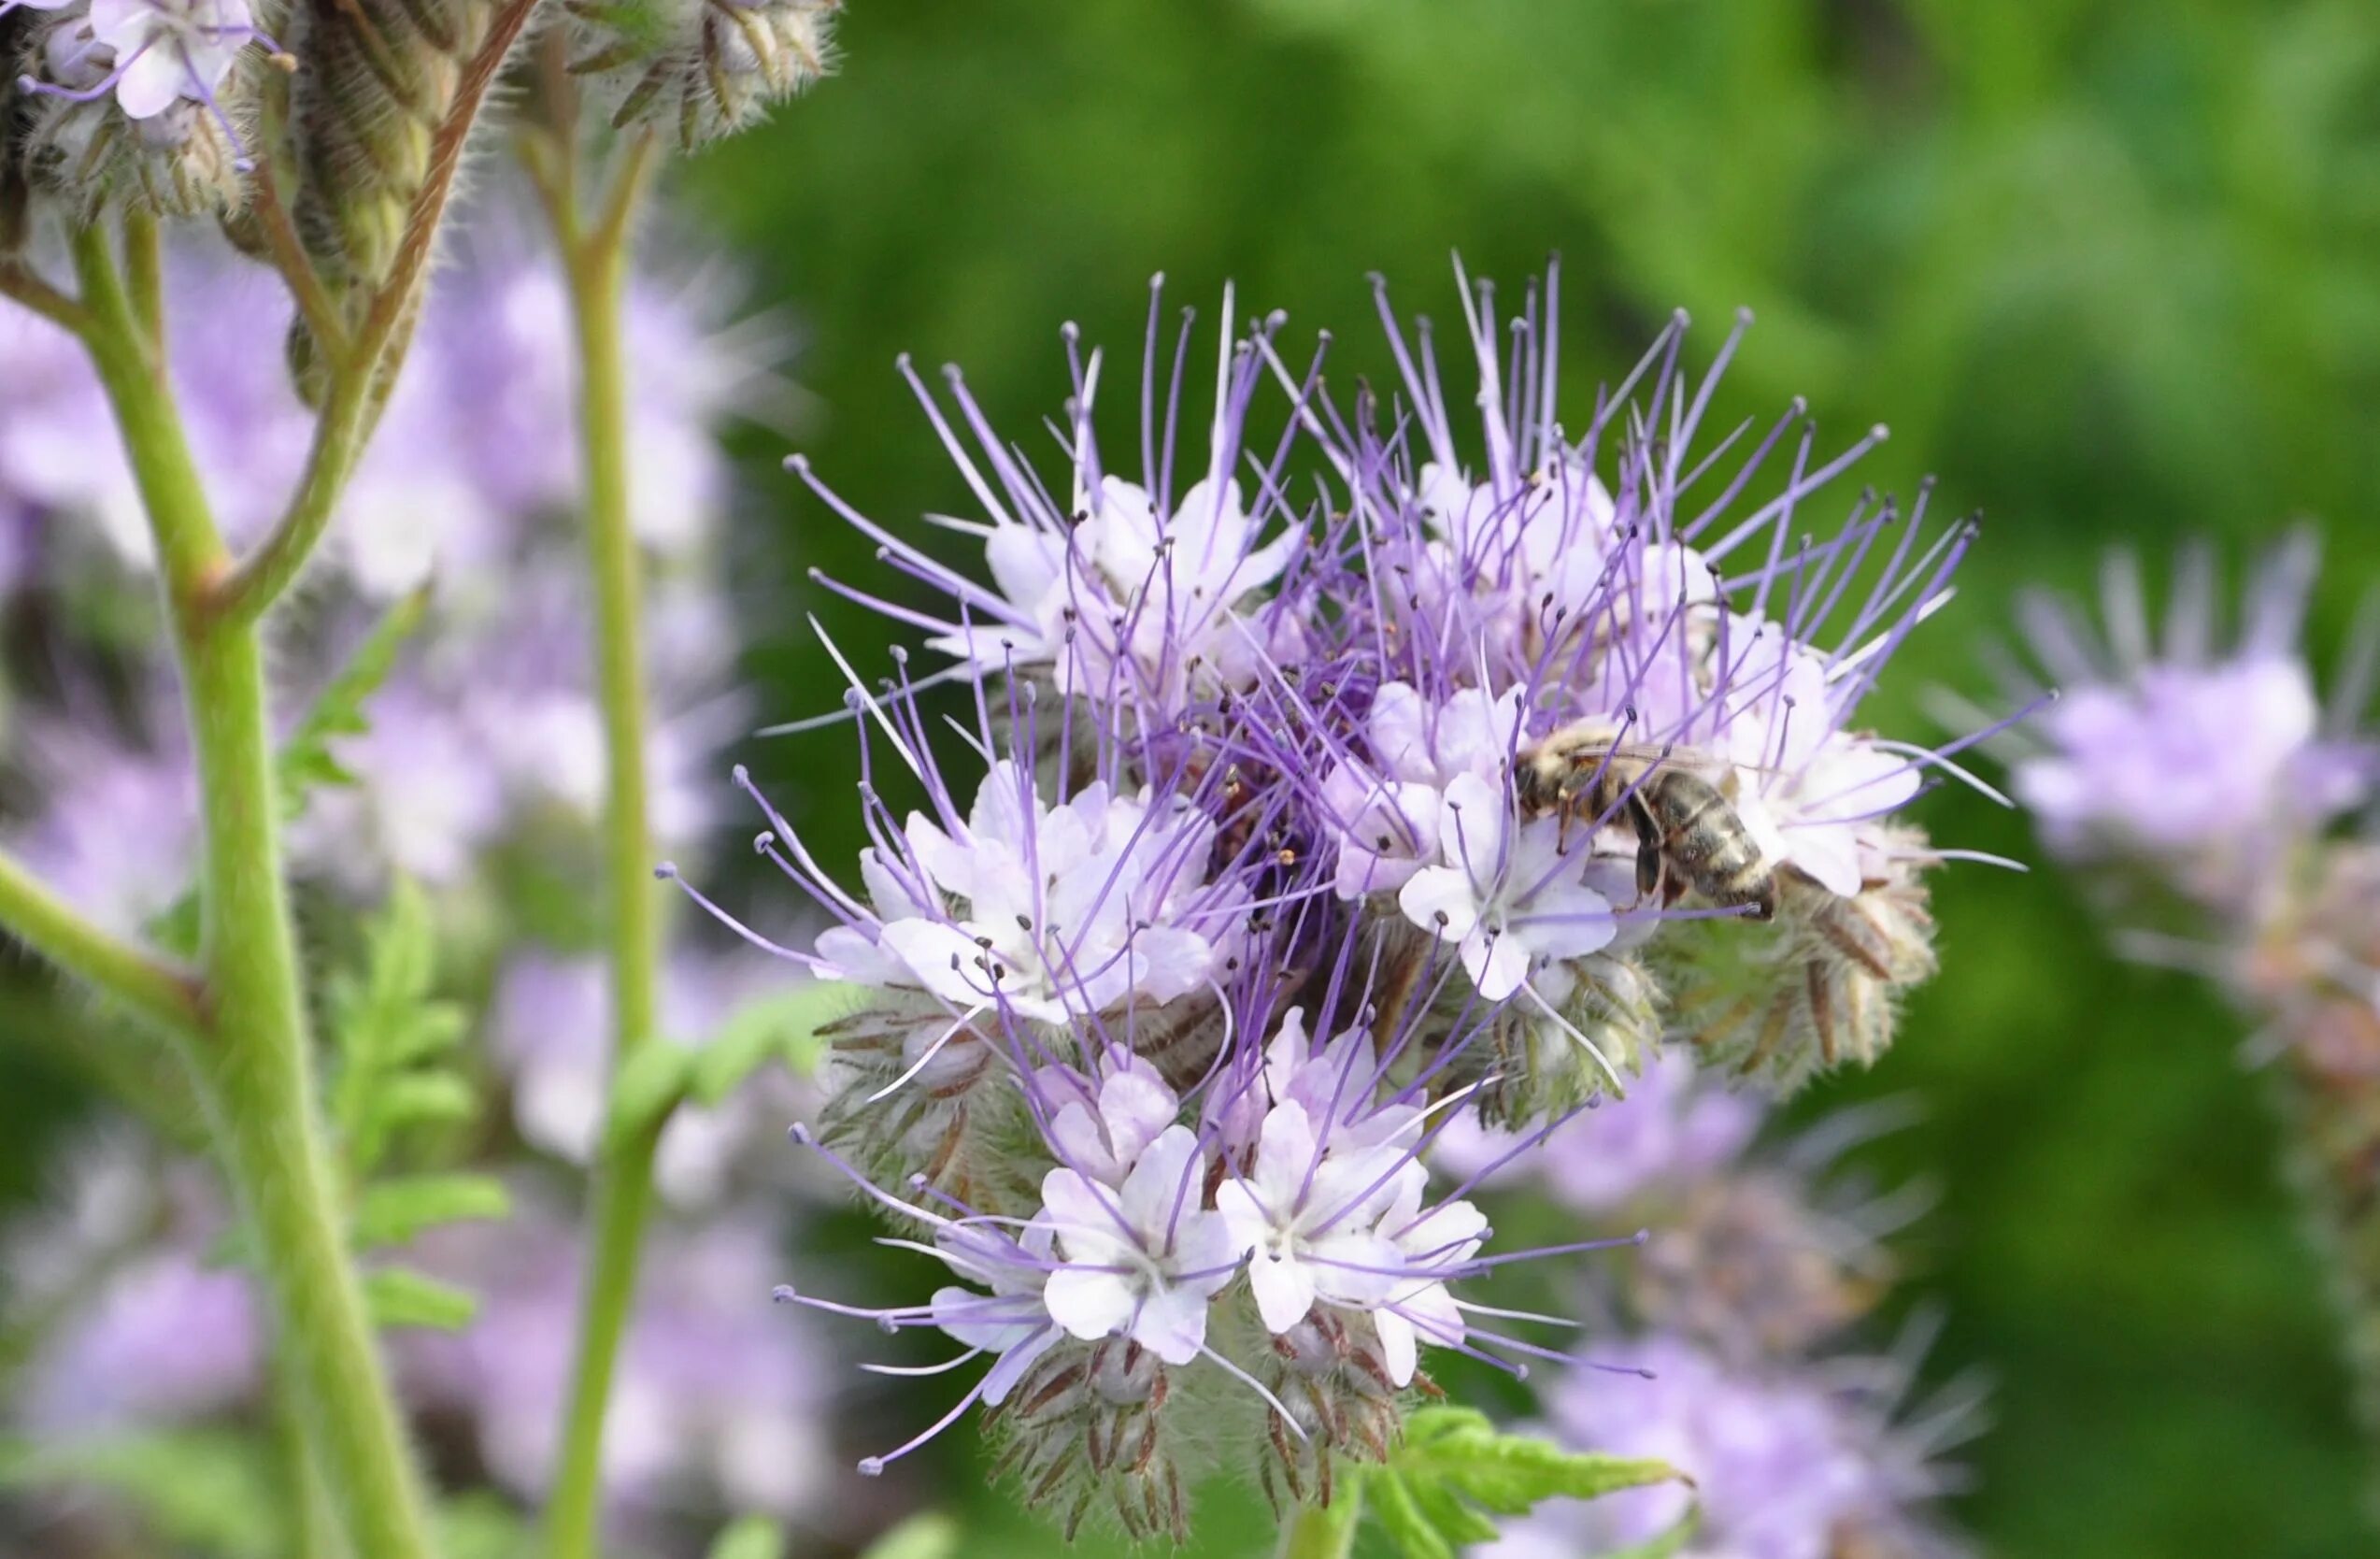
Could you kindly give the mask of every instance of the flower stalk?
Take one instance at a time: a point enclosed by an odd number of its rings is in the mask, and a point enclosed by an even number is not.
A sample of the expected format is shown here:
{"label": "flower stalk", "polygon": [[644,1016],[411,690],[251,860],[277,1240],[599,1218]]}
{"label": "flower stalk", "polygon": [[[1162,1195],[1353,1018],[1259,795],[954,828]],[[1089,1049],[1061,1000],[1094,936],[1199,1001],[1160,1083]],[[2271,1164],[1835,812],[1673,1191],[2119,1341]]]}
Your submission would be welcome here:
{"label": "flower stalk", "polygon": [[308,1030],[284,879],[261,636],[254,624],[209,614],[201,605],[228,562],[155,352],[101,229],[78,234],[75,261],[92,326],[85,337],[118,422],[155,539],[183,682],[202,802],[201,961],[213,1038],[191,1049],[221,1159],[252,1230],[261,1279],[276,1315],[303,1417],[354,1552],[422,1559],[432,1552],[421,1482],[395,1408],[348,1252],[315,1099]]}
{"label": "flower stalk", "polygon": [[[582,224],[568,151],[545,168],[547,205],[564,260],[579,363],[581,444],[589,555],[595,589],[595,666],[606,755],[606,788],[603,825],[615,1078],[641,1046],[654,1041],[662,945],[646,765],[648,714],[643,680],[643,569],[630,513],[625,375],[620,322],[629,235],[652,157],[651,136],[640,134],[629,146],[594,223]],[[651,1169],[663,1122],[608,1138],[595,1169],[590,1244],[560,1459],[547,1513],[547,1551],[557,1559],[586,1559],[598,1552],[602,1443],[611,1383],[633,1302],[637,1260],[652,1194]]]}

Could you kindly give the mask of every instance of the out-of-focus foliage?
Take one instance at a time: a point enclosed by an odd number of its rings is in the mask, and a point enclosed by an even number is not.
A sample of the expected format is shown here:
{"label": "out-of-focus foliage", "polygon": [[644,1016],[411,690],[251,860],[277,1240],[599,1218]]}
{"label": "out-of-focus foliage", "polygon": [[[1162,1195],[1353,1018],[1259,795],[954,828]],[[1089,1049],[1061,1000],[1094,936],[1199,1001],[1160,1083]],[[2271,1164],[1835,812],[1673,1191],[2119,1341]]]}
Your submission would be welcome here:
{"label": "out-of-focus foliage", "polygon": [[[1565,254],[1567,346],[1605,373],[1622,369],[1673,306],[1715,324],[1742,304],[1760,316],[1714,415],[1748,416],[1806,393],[1844,439],[1871,419],[1895,429],[1866,474],[1901,490],[1931,469],[1949,507],[1988,511],[1961,599],[1916,646],[1903,687],[1976,682],[1970,656],[2022,578],[2080,582],[2103,541],[2160,548],[2191,532],[2252,536],[2310,513],[2330,540],[2312,637],[2323,656],[2380,552],[2380,19],[2356,0],[2287,6],[1478,0],[1247,0],[1212,6],[915,0],[851,9],[840,36],[850,68],[799,112],[695,164],[691,196],[806,324],[800,377],[822,408],[804,440],[868,512],[896,517],[964,505],[891,360],[956,361],[1005,426],[1056,410],[1065,390],[1055,320],[1120,347],[1137,339],[1147,275],[1167,270],[1172,297],[1210,301],[1232,276],[1247,302],[1341,330],[1333,376],[1374,372],[1364,272],[1385,271],[1408,303],[1451,315],[1450,246],[1477,272],[1516,279],[1555,247]],[[1878,1169],[1941,1186],[1919,1281],[1951,1314],[1930,1367],[1993,1371],[1996,1431],[1967,1452],[1979,1485],[1960,1514],[1996,1553],[2325,1556],[2358,1551],[2356,1451],[2319,1284],[2273,1168],[2274,1123],[2234,1057],[2236,1025],[2186,980],[2113,964],[2069,886],[1963,867],[1940,885],[1944,973],[1914,1004],[1903,1043],[1870,1080],[1817,1090],[1818,1107],[1860,1093],[1919,1094],[1927,1122],[1861,1151]],[[746,620],[764,719],[831,709],[834,679],[802,621],[812,608],[863,665],[881,622],[800,582],[806,565],[862,575],[868,544],[782,483],[741,535]],[[753,746],[755,773],[810,826],[848,815],[849,743],[831,733]],[[2030,855],[2023,826],[1981,802],[1945,794],[1921,807],[1937,837]],[[1049,1537],[968,1479],[970,1553],[1040,1553]],[[1254,1552],[1263,1518],[1237,1522],[1218,1491],[1201,1552]]]}

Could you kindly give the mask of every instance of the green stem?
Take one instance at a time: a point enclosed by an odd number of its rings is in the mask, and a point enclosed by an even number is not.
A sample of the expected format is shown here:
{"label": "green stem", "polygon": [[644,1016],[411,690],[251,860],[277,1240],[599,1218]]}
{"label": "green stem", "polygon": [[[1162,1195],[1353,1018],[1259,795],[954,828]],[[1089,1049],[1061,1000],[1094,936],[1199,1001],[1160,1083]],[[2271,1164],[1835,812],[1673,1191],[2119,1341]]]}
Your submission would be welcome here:
{"label": "green stem", "polygon": [[165,1029],[192,1038],[205,1034],[207,1021],[197,979],[151,951],[120,939],[88,920],[16,862],[0,853],[0,925],[62,969],[111,996]]}
{"label": "green stem", "polygon": [[382,1369],[349,1253],[319,1122],[296,948],[283,881],[263,647],[254,626],[212,618],[201,605],[227,560],[163,375],[150,352],[99,233],[84,232],[75,242],[85,303],[94,315],[91,351],[115,412],[158,548],[182,672],[202,807],[202,962],[213,1011],[215,1041],[195,1051],[218,1151],[255,1237],[260,1269],[309,1436],[355,1553],[378,1559],[426,1559],[432,1552],[420,1480]]}
{"label": "green stem", "polygon": [[1328,1506],[1302,1506],[1284,1523],[1276,1551],[1276,1559],[1346,1559],[1352,1552],[1361,1515],[1362,1493],[1360,1480],[1344,1479],[1334,1499]]}
{"label": "green stem", "polygon": [[307,1432],[301,1394],[285,1362],[275,1362],[275,1428],[282,1461],[283,1491],[289,1520],[289,1559],[342,1559],[335,1511],[331,1508],[321,1471]]}
{"label": "green stem", "polygon": [[[648,816],[647,712],[642,679],[642,568],[629,508],[625,376],[620,327],[628,224],[626,216],[647,153],[634,152],[618,191],[621,218],[582,236],[568,207],[556,207],[558,234],[565,255],[579,359],[581,445],[590,554],[595,589],[597,679],[606,741],[607,787],[604,823],[615,1076],[638,1047],[652,1041],[657,1022],[661,907]],[[591,1240],[581,1290],[578,1337],[562,1437],[562,1454],[546,1516],[547,1552],[554,1559],[592,1559],[599,1552],[602,1438],[616,1360],[632,1309],[637,1259],[651,1198],[651,1170],[659,1123],[620,1138],[608,1137],[594,1169]]]}

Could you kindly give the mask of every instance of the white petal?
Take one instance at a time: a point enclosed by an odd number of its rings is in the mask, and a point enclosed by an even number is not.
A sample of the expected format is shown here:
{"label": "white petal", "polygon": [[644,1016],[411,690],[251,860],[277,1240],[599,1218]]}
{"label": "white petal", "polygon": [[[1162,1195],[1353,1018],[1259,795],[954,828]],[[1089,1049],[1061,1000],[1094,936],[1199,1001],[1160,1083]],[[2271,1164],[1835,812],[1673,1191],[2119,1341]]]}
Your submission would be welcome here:
{"label": "white petal", "polygon": [[115,92],[120,108],[129,119],[146,120],[164,111],[180,97],[186,86],[195,86],[191,66],[183,59],[180,50],[168,41],[158,40],[134,58],[120,78]]}
{"label": "white petal", "polygon": [[1392,1310],[1379,1309],[1371,1312],[1382,1350],[1382,1361],[1390,1380],[1400,1388],[1409,1385],[1414,1377],[1418,1363],[1418,1350],[1413,1326]]}
{"label": "white petal", "polygon": [[1303,1262],[1260,1255],[1251,1263],[1249,1273],[1251,1288],[1265,1326],[1274,1334],[1282,1334],[1305,1317],[1312,1308],[1317,1293],[1316,1274]]}
{"label": "white petal", "polygon": [[1462,961],[1481,996],[1491,1003],[1510,997],[1525,982],[1531,965],[1529,951],[1518,937],[1508,934],[1500,935],[1484,926],[1476,926],[1464,939],[1461,950]]}
{"label": "white petal", "polygon": [[1133,1317],[1137,1298],[1133,1290],[1120,1275],[1069,1266],[1051,1275],[1043,1294],[1051,1317],[1072,1336],[1088,1341],[1117,1334]]}
{"label": "white petal", "polygon": [[1477,923],[1478,907],[1469,874],[1454,867],[1433,866],[1416,873],[1399,892],[1399,907],[1413,924],[1432,932],[1442,940],[1459,940],[1469,936]]}
{"label": "white petal", "polygon": [[1168,1365],[1186,1366],[1198,1356],[1205,1337],[1209,1307],[1206,1295],[1180,1287],[1161,1287],[1148,1295],[1132,1324],[1131,1336]]}
{"label": "white petal", "polygon": [[1127,1179],[1119,1195],[1126,1222],[1155,1250],[1163,1248],[1170,1235],[1176,1235],[1196,1206],[1204,1167],[1195,1134],[1188,1126],[1173,1125],[1151,1143]]}
{"label": "white petal", "polygon": [[989,1406],[996,1406],[1005,1398],[1033,1362],[1059,1341],[1063,1334],[1058,1326],[1043,1326],[1027,1339],[1005,1350],[999,1360],[984,1378],[982,1400]]}

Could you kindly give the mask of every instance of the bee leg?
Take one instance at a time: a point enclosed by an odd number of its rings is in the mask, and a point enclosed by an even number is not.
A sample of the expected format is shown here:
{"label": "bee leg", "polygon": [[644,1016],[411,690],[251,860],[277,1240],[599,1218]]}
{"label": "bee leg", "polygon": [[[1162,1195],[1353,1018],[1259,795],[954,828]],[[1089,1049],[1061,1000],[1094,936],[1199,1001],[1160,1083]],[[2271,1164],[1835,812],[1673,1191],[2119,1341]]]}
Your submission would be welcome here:
{"label": "bee leg", "polygon": [[1636,858],[1636,881],[1640,901],[1651,901],[1662,894],[1666,869],[1663,841],[1658,822],[1640,795],[1632,799],[1629,810],[1638,837],[1638,851]]}
{"label": "bee leg", "polygon": [[1773,921],[1777,910],[1778,892],[1774,876],[1763,879],[1758,887],[1746,899],[1754,908],[1754,912],[1747,918],[1763,923]]}

